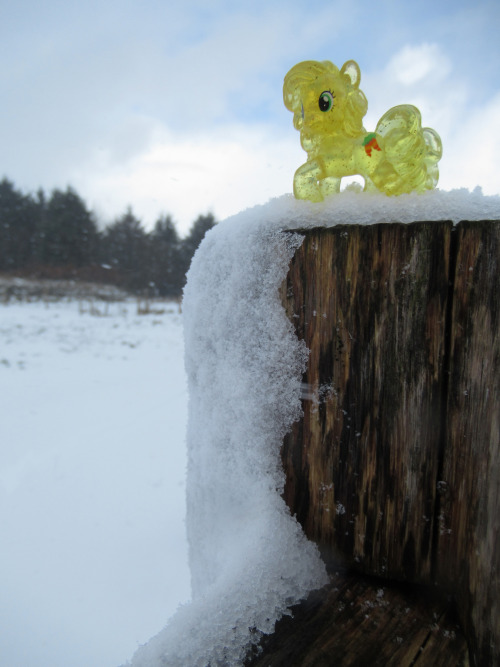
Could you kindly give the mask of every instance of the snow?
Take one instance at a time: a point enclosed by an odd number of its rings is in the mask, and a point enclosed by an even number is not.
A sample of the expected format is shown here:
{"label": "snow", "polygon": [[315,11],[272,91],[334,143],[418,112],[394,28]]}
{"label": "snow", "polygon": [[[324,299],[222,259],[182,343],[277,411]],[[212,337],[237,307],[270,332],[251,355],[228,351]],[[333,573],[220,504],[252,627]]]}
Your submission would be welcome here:
{"label": "snow", "polygon": [[304,229],[315,227],[326,227],[338,224],[375,224],[385,222],[394,222],[409,223],[417,221],[427,221],[450,220],[457,223],[463,220],[500,220],[500,195],[484,196],[479,186],[472,192],[464,188],[450,191],[433,190],[420,194],[414,193],[401,195],[396,197],[388,197],[378,192],[366,193],[358,192],[356,182],[352,187],[319,203],[295,199],[293,195],[289,194],[270,200],[267,204],[251,208],[227,220],[229,224],[247,222],[251,225],[264,218],[267,226],[273,225],[277,228]]}
{"label": "snow", "polygon": [[397,221],[500,219],[500,197],[484,197],[480,191],[433,192],[390,198],[377,194],[360,194],[349,189],[319,205],[298,201],[288,195],[229,218],[208,233],[193,259],[184,298],[185,349],[189,396],[188,429],[187,528],[193,597],[154,638],[138,650],[129,664],[133,667],[206,667],[242,665],[246,650],[264,633],[272,632],[276,621],[294,604],[328,581],[316,546],[306,540],[298,523],[289,513],[281,497],[284,481],[279,455],[282,438],[300,414],[301,378],[308,352],[296,338],[280,304],[278,289],[302,237],[292,230],[343,223],[360,224]]}
{"label": "snow", "polygon": [[240,665],[249,641],[258,639],[259,633],[272,631],[276,620],[312,589],[327,583],[326,571],[316,546],[307,541],[297,520],[291,516],[281,494],[285,480],[278,456],[284,434],[301,414],[300,383],[307,356],[305,346],[297,340],[279,302],[277,288],[285,276],[290,259],[302,239],[297,235],[284,235],[266,230],[264,225],[243,226],[221,224],[208,234],[192,262],[184,299],[185,352],[189,391],[187,522],[193,601],[178,613],[164,631],[137,652],[132,662],[133,666],[173,666]]}
{"label": "snow", "polygon": [[107,303],[92,301],[13,303],[0,306],[0,391],[3,417],[0,421],[0,524],[2,532],[0,555],[0,664],[12,667],[105,667],[123,662],[163,624],[190,595],[185,528],[185,493],[187,390],[183,362],[182,318],[175,303],[155,306],[159,312],[138,316],[136,303]]}

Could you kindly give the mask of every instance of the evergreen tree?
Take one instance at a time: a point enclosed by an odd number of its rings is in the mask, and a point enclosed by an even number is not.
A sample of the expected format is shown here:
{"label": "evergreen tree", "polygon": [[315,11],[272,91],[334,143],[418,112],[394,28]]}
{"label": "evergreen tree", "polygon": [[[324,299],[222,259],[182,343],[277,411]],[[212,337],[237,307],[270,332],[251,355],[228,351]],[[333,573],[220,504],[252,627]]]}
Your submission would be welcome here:
{"label": "evergreen tree", "polygon": [[54,266],[74,266],[79,267],[87,265],[94,259],[97,242],[97,227],[92,214],[88,211],[84,202],[72,188],[68,187],[66,191],[54,190],[44,210],[39,230],[38,241],[38,256],[41,262]]}
{"label": "evergreen tree", "polygon": [[5,178],[0,182],[0,270],[16,269],[26,266],[32,258],[36,230],[39,214],[37,204],[33,198],[22,194],[16,190],[10,181]]}
{"label": "evergreen tree", "polygon": [[170,297],[175,297],[181,294],[183,282],[182,266],[180,253],[181,249],[180,239],[171,216],[162,216],[157,221],[153,230],[150,235],[150,281],[159,296]]}
{"label": "evergreen tree", "polygon": [[[181,241],[171,216],[163,215],[157,221],[153,230],[148,235],[130,208],[102,233],[98,232],[95,218],[79,195],[69,186],[66,191],[54,190],[48,200],[41,188],[34,197],[17,191],[12,182],[5,178],[0,183],[0,270],[15,270],[37,265],[75,269],[89,266],[98,261],[115,269],[109,277],[114,283],[135,291],[146,289],[156,295],[167,297],[180,296],[193,255],[207,232],[216,224],[213,214],[200,215],[193,224],[186,238]],[[95,277],[103,275],[97,272]]]}
{"label": "evergreen tree", "polygon": [[101,261],[120,271],[123,275],[125,286],[135,290],[147,287],[149,279],[148,238],[140,220],[134,216],[132,211],[129,207],[125,214],[106,229],[101,242]]}

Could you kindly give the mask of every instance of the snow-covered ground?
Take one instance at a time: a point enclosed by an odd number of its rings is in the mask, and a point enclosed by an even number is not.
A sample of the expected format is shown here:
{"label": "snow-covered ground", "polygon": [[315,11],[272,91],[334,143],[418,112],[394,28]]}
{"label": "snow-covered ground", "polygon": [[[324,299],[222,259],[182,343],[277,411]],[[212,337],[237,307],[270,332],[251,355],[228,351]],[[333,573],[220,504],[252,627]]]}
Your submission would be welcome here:
{"label": "snow-covered ground", "polygon": [[165,624],[180,602],[188,601],[190,593],[185,526],[185,442],[187,395],[183,358],[182,316],[176,304],[156,302],[153,313],[139,315],[136,303],[73,302],[0,304],[0,665],[8,667],[108,667],[122,663]]}

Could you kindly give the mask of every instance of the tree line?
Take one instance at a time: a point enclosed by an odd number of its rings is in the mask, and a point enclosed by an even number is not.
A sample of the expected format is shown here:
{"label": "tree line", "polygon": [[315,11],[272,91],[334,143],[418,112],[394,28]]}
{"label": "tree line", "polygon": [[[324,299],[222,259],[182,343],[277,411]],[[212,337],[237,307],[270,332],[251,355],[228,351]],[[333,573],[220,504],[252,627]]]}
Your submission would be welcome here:
{"label": "tree line", "polygon": [[75,190],[69,186],[65,191],[55,189],[48,198],[41,188],[35,195],[22,193],[6,177],[0,183],[0,272],[41,277],[70,277],[114,284],[135,293],[147,293],[154,296],[177,297],[182,293],[186,274],[195,251],[208,230],[216,224],[213,214],[200,215],[193,224],[187,236],[181,239],[170,215],[161,215],[150,232],[146,231],[141,222],[130,209],[103,230],[99,230],[95,216]]}

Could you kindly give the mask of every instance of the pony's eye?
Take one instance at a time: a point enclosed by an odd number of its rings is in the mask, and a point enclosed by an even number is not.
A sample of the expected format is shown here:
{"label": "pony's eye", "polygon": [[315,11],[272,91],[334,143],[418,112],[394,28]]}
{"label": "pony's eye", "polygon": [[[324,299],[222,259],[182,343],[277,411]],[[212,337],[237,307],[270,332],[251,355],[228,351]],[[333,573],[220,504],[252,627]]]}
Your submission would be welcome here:
{"label": "pony's eye", "polygon": [[321,93],[318,101],[319,109],[323,112],[327,112],[332,109],[334,102],[334,98],[333,94],[329,91],[325,91]]}

